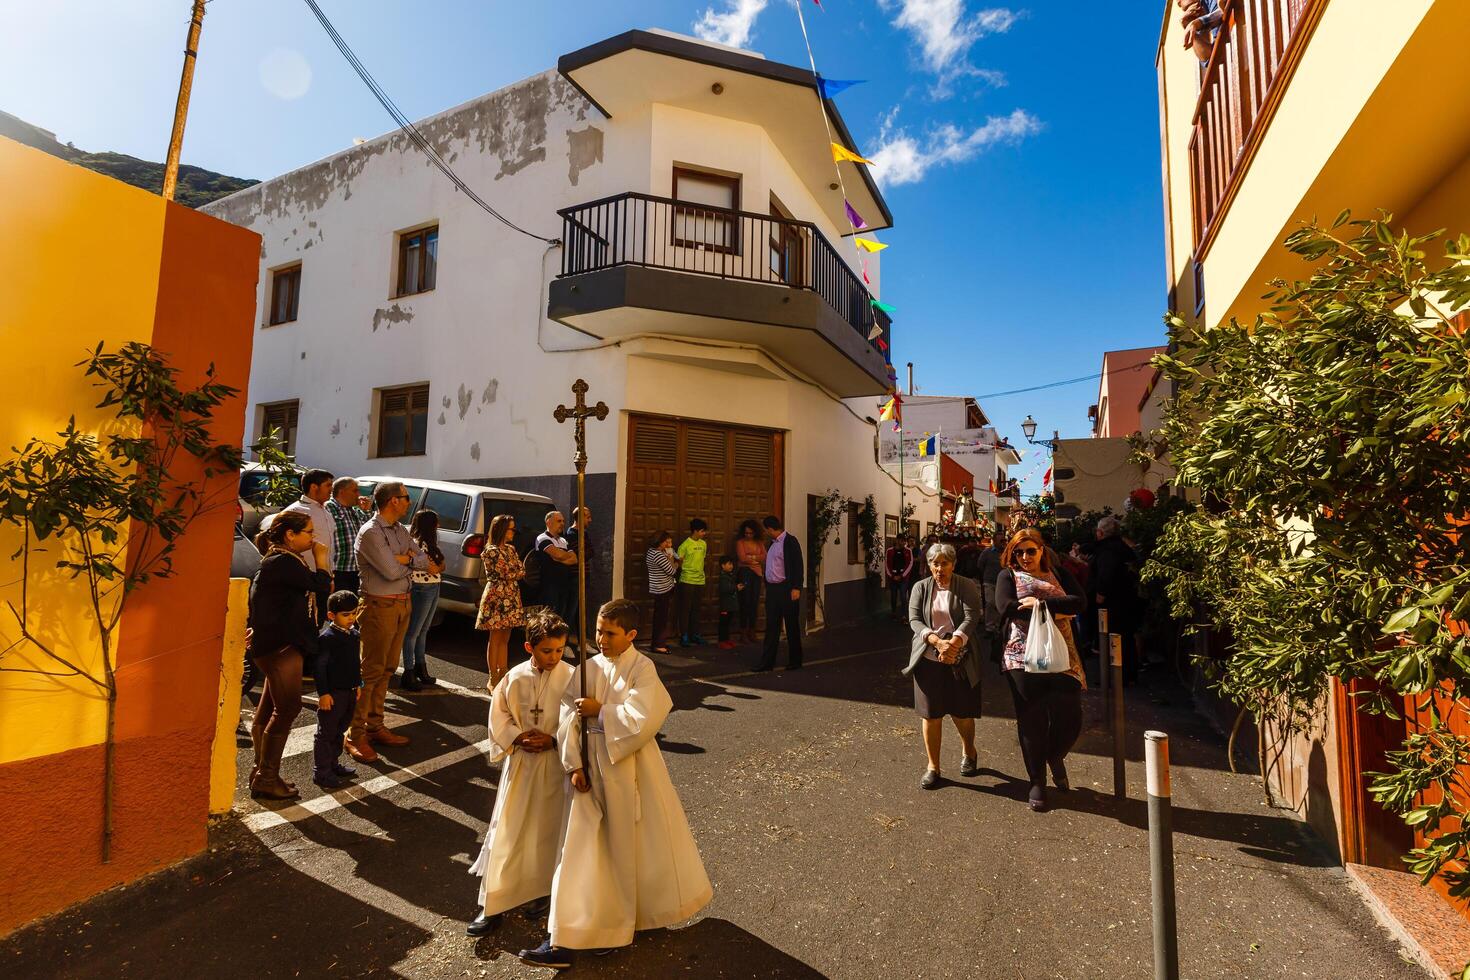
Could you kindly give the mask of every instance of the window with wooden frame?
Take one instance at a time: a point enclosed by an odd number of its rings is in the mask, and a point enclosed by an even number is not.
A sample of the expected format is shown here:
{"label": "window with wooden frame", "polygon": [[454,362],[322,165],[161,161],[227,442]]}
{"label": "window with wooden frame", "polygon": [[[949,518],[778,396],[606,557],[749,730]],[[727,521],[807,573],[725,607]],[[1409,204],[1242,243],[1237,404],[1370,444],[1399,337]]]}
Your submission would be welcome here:
{"label": "window with wooden frame", "polygon": [[673,208],[673,239],[676,246],[731,253],[739,250],[739,219],[735,212],[739,210],[741,178],[675,167],[673,171],[673,197],[681,203]]}
{"label": "window with wooden frame", "polygon": [[397,457],[425,455],[426,449],[429,403],[429,384],[420,384],[382,390],[379,395],[377,457]]}
{"label": "window with wooden frame", "polygon": [[262,437],[274,431],[281,442],[281,449],[286,455],[295,457],[296,449],[295,444],[299,413],[299,400],[291,400],[261,406],[261,417],[260,436]]}
{"label": "window with wooden frame", "polygon": [[277,270],[271,274],[271,297],[268,324],[273,326],[297,320],[302,268],[299,263],[293,266]]}
{"label": "window with wooden frame", "polygon": [[434,290],[437,278],[437,251],[438,229],[437,225],[399,234],[398,243],[397,296],[405,296]]}
{"label": "window with wooden frame", "polygon": [[803,281],[803,257],[805,249],[805,240],[801,227],[795,223],[793,215],[785,208],[773,194],[770,199],[770,269],[775,278],[789,285],[800,286]]}

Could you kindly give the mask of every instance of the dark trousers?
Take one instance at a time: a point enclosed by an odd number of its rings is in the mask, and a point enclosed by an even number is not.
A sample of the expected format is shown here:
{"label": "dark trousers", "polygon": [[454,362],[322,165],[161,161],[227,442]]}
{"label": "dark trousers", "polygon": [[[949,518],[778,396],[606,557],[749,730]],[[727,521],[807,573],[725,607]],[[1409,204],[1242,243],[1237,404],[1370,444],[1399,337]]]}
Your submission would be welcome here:
{"label": "dark trousers", "polygon": [[355,593],[361,593],[361,585],[360,572],[355,570],[349,571],[339,571],[333,572],[333,591],[349,591]]}
{"label": "dark trousers", "polygon": [[252,730],[257,739],[271,736],[288,737],[301,706],[303,655],[294,647],[284,647],[274,652],[253,658],[264,679],[262,695],[257,707]]}
{"label": "dark trousers", "polygon": [[720,642],[728,642],[731,637],[732,627],[736,614],[731,611],[722,611],[719,613],[718,638]]}
{"label": "dark trousers", "polygon": [[705,589],[704,584],[678,583],[679,607],[678,621],[681,634],[686,641],[699,635],[699,627],[700,607]]}
{"label": "dark trousers", "polygon": [[675,590],[671,589],[665,593],[653,595],[653,607],[651,628],[652,646],[656,648],[666,647],[670,632],[670,620],[673,609]]}
{"label": "dark trousers", "polygon": [[897,620],[908,621],[908,602],[912,584],[905,580],[898,580],[890,578],[888,584],[892,614]]}
{"label": "dark trousers", "polygon": [[1076,743],[1082,727],[1081,686],[1076,679],[1064,674],[1028,673],[1020,669],[1005,670],[1015,706],[1019,741],[1029,781],[1033,786],[1045,786],[1047,763],[1061,763]]}
{"label": "dark trousers", "polygon": [[350,726],[357,695],[356,690],[334,690],[329,692],[333,700],[332,709],[324,710],[319,707],[317,713],[317,726],[314,739],[313,778],[320,779],[332,775],[334,767],[343,749],[344,736]]}
{"label": "dark trousers", "polygon": [[768,586],[766,601],[766,627],[763,656],[760,667],[767,670],[775,666],[782,627],[786,629],[788,644],[788,666],[793,668],[802,666],[802,638],[800,598],[792,600],[790,587],[782,583],[775,583]]}
{"label": "dark trousers", "polygon": [[743,631],[755,631],[757,624],[757,615],[763,577],[752,569],[742,567],[738,573],[738,582],[745,587],[739,594],[739,625]]}

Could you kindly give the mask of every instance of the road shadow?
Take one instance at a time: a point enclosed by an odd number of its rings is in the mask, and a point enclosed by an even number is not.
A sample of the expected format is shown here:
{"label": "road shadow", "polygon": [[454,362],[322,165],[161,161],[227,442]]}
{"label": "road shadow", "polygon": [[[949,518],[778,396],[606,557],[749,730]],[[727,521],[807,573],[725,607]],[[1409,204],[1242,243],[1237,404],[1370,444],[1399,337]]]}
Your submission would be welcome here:
{"label": "road shadow", "polygon": [[[781,980],[825,980],[826,975],[725,919],[707,918],[683,928],[649,930],[637,933],[633,944],[602,957],[584,953],[577,956],[575,971],[578,976],[643,980],[656,977],[691,976],[706,980],[755,980],[760,977]],[[518,912],[507,916],[500,930],[475,944],[476,958],[491,962],[514,956],[519,949],[533,947],[545,937],[544,920],[533,924]]]}
{"label": "road shadow", "polygon": [[0,941],[0,961],[9,980],[58,977],[79,978],[389,976],[411,950],[427,941],[432,934],[291,867],[232,818],[211,832],[209,851],[146,879],[146,885],[113,889],[69,911],[21,929]]}

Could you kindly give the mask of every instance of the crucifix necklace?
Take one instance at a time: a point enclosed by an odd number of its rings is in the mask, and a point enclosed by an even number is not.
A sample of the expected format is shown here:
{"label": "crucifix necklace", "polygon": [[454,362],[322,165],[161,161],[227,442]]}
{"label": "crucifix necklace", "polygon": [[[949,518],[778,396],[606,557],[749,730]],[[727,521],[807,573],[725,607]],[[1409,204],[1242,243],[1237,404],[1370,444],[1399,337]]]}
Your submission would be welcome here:
{"label": "crucifix necklace", "polygon": [[544,712],[541,703],[549,674],[549,671],[542,671],[538,669],[533,690],[533,701],[529,713],[534,728],[541,731],[541,719]]}

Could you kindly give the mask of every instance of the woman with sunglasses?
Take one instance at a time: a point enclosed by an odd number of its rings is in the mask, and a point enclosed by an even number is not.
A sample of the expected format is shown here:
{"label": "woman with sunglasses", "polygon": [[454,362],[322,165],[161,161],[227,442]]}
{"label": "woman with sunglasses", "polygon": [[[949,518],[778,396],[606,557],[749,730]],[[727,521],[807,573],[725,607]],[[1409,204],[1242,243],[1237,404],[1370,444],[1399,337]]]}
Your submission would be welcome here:
{"label": "woman with sunglasses", "polygon": [[[1071,789],[1064,761],[1080,735],[1082,723],[1081,691],[1085,688],[1085,679],[1072,628],[1073,619],[1086,611],[1085,593],[1074,577],[1062,567],[1036,528],[1025,528],[1017,532],[1003,552],[1001,571],[997,579],[995,603],[1002,616],[1002,664],[1015,704],[1019,740],[1030,786],[1028,801],[1033,812],[1047,809],[1046,769],[1050,766],[1053,784],[1063,792]],[[1070,665],[1065,673],[1027,673],[1024,668],[1024,653],[1033,611],[1042,607],[1052,617],[1070,652]]]}

